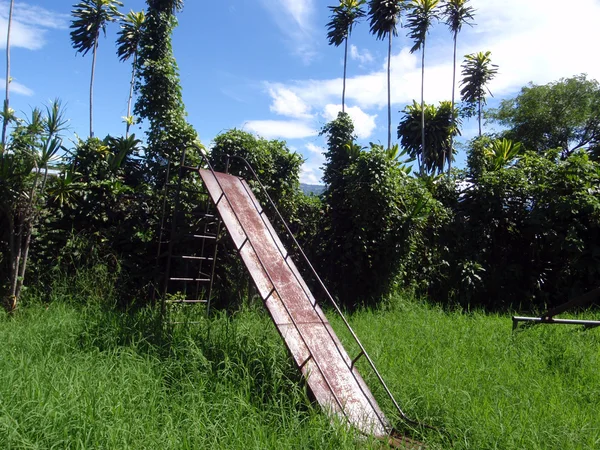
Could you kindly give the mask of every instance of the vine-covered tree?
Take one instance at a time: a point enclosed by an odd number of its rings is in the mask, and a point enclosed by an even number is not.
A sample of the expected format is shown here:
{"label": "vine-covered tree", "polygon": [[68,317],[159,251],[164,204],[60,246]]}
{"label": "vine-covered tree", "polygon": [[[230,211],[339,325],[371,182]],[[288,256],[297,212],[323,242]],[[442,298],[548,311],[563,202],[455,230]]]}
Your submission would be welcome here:
{"label": "vine-covered tree", "polygon": [[479,136],[482,136],[482,105],[486,105],[486,91],[491,95],[491,91],[487,88],[487,84],[495,77],[498,71],[498,66],[491,63],[491,51],[486,51],[485,53],[481,52],[470,54],[465,56],[465,60],[462,66],[462,72],[463,78],[461,82],[461,95],[462,101],[466,103],[470,116],[477,114],[479,126]]}
{"label": "vine-covered tree", "polygon": [[329,6],[332,13],[330,22],[327,24],[328,32],[327,36],[330,45],[339,47],[343,42],[345,46],[344,53],[344,68],[343,79],[342,102],[342,112],[345,112],[346,75],[347,71],[348,41],[354,26],[359,20],[366,15],[362,7],[366,2],[366,0],[340,0],[339,6]]}
{"label": "vine-covered tree", "polygon": [[75,5],[71,14],[74,18],[70,27],[72,30],[70,34],[72,46],[77,51],[85,56],[91,49],[93,54],[90,85],[90,137],[93,137],[93,89],[98,45],[101,31],[106,35],[106,27],[109,22],[113,22],[119,19],[121,15],[117,8],[123,6],[122,2],[115,0],[83,0]]}
{"label": "vine-covered tree", "polygon": [[[474,18],[475,9],[468,5],[469,0],[447,0],[443,6],[443,17],[445,18],[445,22],[453,36],[453,67],[452,90],[452,100],[451,98],[454,113],[455,100],[456,78],[456,68],[457,42],[458,34],[462,29],[463,25],[472,25]],[[450,156],[448,167],[448,173],[450,173],[452,162],[452,155]],[[452,137],[451,148],[452,153],[454,146]],[[452,121],[456,120],[456,116],[453,113]]]}
{"label": "vine-covered tree", "polygon": [[182,148],[190,146],[198,139],[192,126],[187,123],[185,107],[183,101],[178,68],[172,49],[171,39],[172,33],[177,24],[175,13],[183,9],[183,0],[147,0],[147,8],[144,30],[140,42],[140,46],[136,86],[139,95],[133,113],[140,118],[148,120],[147,143],[146,155],[155,183],[161,185],[165,182],[163,175],[167,162],[178,161]]}
{"label": "vine-covered tree", "polygon": [[391,114],[391,61],[392,41],[394,36],[398,36],[397,25],[400,20],[400,16],[406,2],[406,0],[370,0],[368,16],[370,21],[370,32],[379,40],[388,39],[387,87],[388,107],[388,138],[387,149],[391,148],[392,125]]}
{"label": "vine-covered tree", "polygon": [[[439,20],[438,5],[439,7],[439,0],[412,0],[407,16],[407,26],[409,30],[409,38],[413,40],[414,44],[410,50],[410,54],[422,49],[421,70],[421,131],[422,149],[426,148],[424,93],[425,67],[425,54],[427,34],[435,21]],[[419,169],[422,174],[422,168],[420,165]]]}
{"label": "vine-covered tree", "polygon": [[121,30],[118,34],[117,45],[117,51],[120,61],[124,62],[132,58],[132,71],[130,84],[130,88],[127,106],[127,115],[125,119],[126,125],[126,137],[128,137],[130,128],[134,121],[131,111],[137,65],[139,46],[143,30],[145,19],[145,15],[143,11],[137,12],[131,11],[121,20]]}

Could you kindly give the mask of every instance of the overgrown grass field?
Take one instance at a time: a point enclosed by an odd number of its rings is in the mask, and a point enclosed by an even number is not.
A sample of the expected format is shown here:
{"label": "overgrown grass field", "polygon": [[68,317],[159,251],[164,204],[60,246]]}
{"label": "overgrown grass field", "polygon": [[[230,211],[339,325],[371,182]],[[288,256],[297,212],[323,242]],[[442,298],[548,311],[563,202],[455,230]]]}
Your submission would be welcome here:
{"label": "overgrown grass field", "polygon": [[[114,312],[97,300],[84,306],[62,299],[46,305],[34,300],[11,317],[0,315],[0,449],[100,448],[165,449],[232,448],[314,449],[373,448],[378,446],[331,422],[311,401],[272,323],[260,305],[245,308],[232,315],[218,314],[195,325],[178,325],[170,332],[161,334],[156,314],[148,309],[129,314]],[[512,334],[509,316],[444,311],[439,308],[398,296],[375,310],[362,310],[348,317],[408,416],[444,429],[443,434],[402,428],[432,448],[481,449],[600,449],[600,330],[583,331],[578,327],[539,326]],[[362,372],[378,398],[381,393],[372,376],[362,366]],[[335,318],[333,322],[345,342],[350,342]],[[393,418],[389,405],[382,400],[383,406]],[[348,343],[350,354],[356,350]]]}

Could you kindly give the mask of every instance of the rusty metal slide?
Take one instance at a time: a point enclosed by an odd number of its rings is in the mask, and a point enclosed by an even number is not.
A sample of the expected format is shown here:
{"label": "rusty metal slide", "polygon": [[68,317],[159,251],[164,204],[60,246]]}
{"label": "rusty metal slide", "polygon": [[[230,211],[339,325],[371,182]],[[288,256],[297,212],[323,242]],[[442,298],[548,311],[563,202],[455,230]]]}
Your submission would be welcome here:
{"label": "rusty metal slide", "polygon": [[319,404],[330,414],[338,417],[365,434],[385,438],[389,436],[392,429],[369,389],[363,380],[301,276],[246,181],[234,176],[208,170],[200,170],[200,174],[238,251],[250,274],[275,324]]}

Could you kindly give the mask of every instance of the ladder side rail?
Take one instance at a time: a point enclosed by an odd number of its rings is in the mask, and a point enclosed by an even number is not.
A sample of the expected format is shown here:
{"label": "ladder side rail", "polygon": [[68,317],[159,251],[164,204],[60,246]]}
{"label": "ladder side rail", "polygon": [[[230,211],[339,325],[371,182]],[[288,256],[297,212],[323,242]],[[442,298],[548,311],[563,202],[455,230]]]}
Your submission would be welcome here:
{"label": "ladder side rail", "polygon": [[[163,190],[163,201],[161,215],[161,219],[159,225],[159,236],[157,249],[156,264],[156,275],[160,274],[160,261],[163,243],[164,225],[165,225],[166,217],[167,200],[168,192],[168,183],[170,174],[171,164],[170,160],[167,164],[166,178]],[[155,302],[156,298],[156,288],[154,286],[152,294],[152,301]],[[163,304],[164,307],[164,301]]]}
{"label": "ladder side rail", "polygon": [[[183,148],[178,174],[178,179],[177,190],[175,194],[175,199],[171,227],[170,239],[168,248],[167,265],[165,273],[165,282],[163,294],[163,302],[166,301],[166,297],[168,292],[169,282],[171,267],[173,248],[177,226],[177,215],[179,211],[180,196],[183,172],[183,167],[185,162],[186,152],[186,148]],[[184,288],[187,294],[187,282]]]}
{"label": "ladder side rail", "polygon": [[302,248],[291,231],[287,223],[281,214],[255,172],[248,162],[242,157],[235,155],[229,155],[230,158],[237,158],[243,161],[254,177],[276,214],[286,231],[308,266],[316,278],[319,284],[332,304],[364,356],[384,389],[388,397],[392,402],[402,419],[410,424],[436,430],[435,428],[426,424],[422,424],[411,419],[405,414],[394,397],[374,363],[353,329],[347,320],[341,309],[326,287]]}
{"label": "ladder side rail", "polygon": [[[238,250],[238,254],[245,244],[249,243],[261,267],[268,279],[272,287],[271,292],[267,297],[267,299],[275,292],[281,298],[278,290],[270,274],[252,242],[248,237],[249,235],[235,210],[231,205],[232,204],[229,199],[218,178],[215,175],[215,179],[221,191],[221,195],[219,202],[224,198],[230,206],[230,208],[236,220],[239,224],[246,237],[244,243]],[[309,355],[308,359],[312,359],[322,376],[342,413],[343,413],[347,420],[350,420],[347,415],[342,403],[332,387],[324,371],[318,361],[313,356],[306,340],[297,323],[290,312],[286,304],[282,301],[283,306],[299,336],[308,351]],[[215,172],[207,158],[205,159],[213,176]],[[377,416],[380,421],[382,420]]]}

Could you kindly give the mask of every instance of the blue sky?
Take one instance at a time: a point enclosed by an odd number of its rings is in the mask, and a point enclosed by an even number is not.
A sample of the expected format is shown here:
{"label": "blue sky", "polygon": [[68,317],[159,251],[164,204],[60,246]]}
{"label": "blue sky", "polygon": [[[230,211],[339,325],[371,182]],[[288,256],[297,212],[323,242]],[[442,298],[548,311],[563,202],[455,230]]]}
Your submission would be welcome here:
{"label": "blue sky", "polygon": [[[325,26],[333,0],[225,0],[211,1],[187,0],[174,36],[174,51],[179,65],[184,98],[190,121],[207,146],[219,132],[236,127],[270,138],[283,139],[306,159],[301,180],[312,184],[320,181],[324,140],[318,136],[319,129],[341,109],[343,49],[327,46]],[[499,65],[499,74],[489,87],[496,98],[489,101],[492,106],[500,99],[513,96],[529,81],[540,84],[581,73],[600,80],[600,62],[596,48],[600,38],[600,0],[578,0],[567,6],[557,0],[471,0],[476,10],[476,27],[465,29],[459,37],[459,56],[477,51],[491,50],[493,62]],[[88,105],[91,56],[76,55],[69,41],[69,14],[75,1],[55,0],[16,1],[15,20],[13,29],[11,107],[24,113],[57,97],[67,105],[71,137],[88,135]],[[348,71],[347,108],[354,120],[360,143],[387,142],[386,45],[369,35],[367,22],[362,22],[352,36]],[[114,43],[118,26],[112,25],[100,43],[95,88],[95,135],[123,134],[131,66],[118,62]],[[394,129],[405,105],[420,96],[420,55],[409,55],[410,42],[405,36],[407,30],[400,29],[392,50],[392,96]],[[427,48],[425,100],[430,103],[451,99],[452,40],[445,26],[439,23],[430,34]],[[0,0],[0,48],[4,62],[8,0]],[[145,2],[141,0],[125,0],[124,11],[144,9]],[[476,123],[465,123],[462,136],[469,138],[476,133]],[[464,160],[464,155],[458,155],[459,166]]]}

